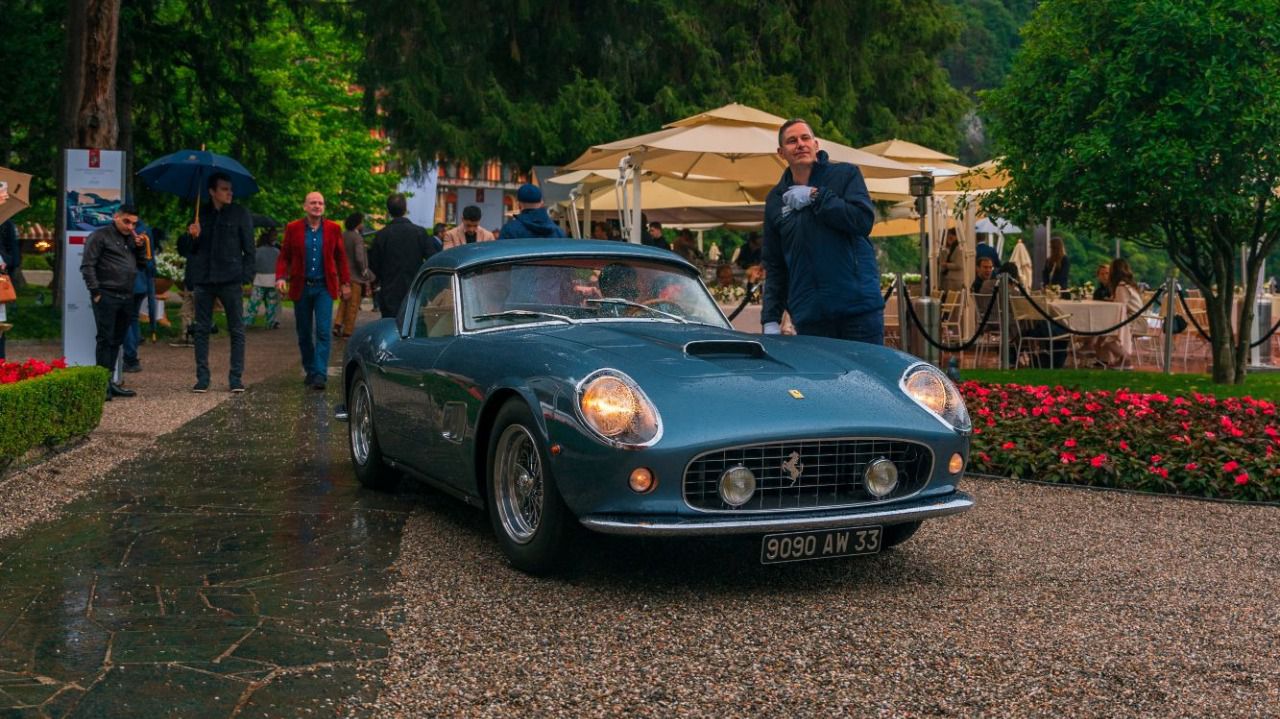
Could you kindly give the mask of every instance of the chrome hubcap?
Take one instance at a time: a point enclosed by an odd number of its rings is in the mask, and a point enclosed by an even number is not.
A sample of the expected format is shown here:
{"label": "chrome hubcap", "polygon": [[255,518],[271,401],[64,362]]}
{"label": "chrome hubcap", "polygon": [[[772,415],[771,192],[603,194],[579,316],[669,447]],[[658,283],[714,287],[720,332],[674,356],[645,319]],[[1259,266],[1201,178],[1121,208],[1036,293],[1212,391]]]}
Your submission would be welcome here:
{"label": "chrome hubcap", "polygon": [[534,439],[528,429],[521,425],[512,425],[505,430],[499,439],[495,454],[493,472],[496,510],[506,533],[515,543],[524,544],[532,540],[541,523],[544,495],[544,484],[540,456]]}
{"label": "chrome hubcap", "polygon": [[349,420],[351,448],[355,461],[362,466],[368,463],[373,432],[371,412],[371,402],[367,386],[364,382],[360,380],[356,385],[352,394],[353,406]]}

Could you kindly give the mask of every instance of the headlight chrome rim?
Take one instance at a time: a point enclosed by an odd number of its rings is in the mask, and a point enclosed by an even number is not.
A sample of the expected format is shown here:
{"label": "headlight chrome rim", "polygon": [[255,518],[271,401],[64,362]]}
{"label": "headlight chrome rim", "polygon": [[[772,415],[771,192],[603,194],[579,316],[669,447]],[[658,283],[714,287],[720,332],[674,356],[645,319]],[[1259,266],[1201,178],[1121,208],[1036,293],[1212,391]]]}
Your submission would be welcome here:
{"label": "headlight chrome rim", "polygon": [[[577,384],[574,406],[579,419],[592,435],[613,448],[635,449],[653,446],[663,437],[663,423],[656,406],[633,379],[619,370],[604,368],[591,373]],[[607,401],[595,396],[595,392],[607,390],[598,383],[616,383],[613,390],[623,396],[621,401],[631,403],[633,416],[627,423],[632,426],[613,429],[600,421],[599,410],[590,409],[585,403],[589,401]],[[638,419],[640,427],[635,426]]]}
{"label": "headlight chrome rim", "polygon": [[[740,463],[722,472],[717,482],[717,489],[722,501],[732,507],[737,508],[746,504],[755,496],[758,485],[755,475],[750,469]],[[741,495],[729,496],[733,490],[733,479],[732,475],[741,479],[741,485],[746,488],[741,491]]]}
{"label": "headlight chrome rim", "polygon": [[[900,389],[919,406],[931,414],[950,429],[965,434],[971,433],[972,423],[963,398],[959,390],[942,371],[930,364],[923,362],[918,362],[908,367],[901,376],[899,384]],[[934,382],[943,394],[940,411],[915,393],[920,390],[913,385],[915,378],[923,375],[926,382]]]}
{"label": "headlight chrome rim", "polygon": [[879,499],[885,498],[899,487],[899,473],[895,464],[883,456],[869,463],[864,473],[864,480],[863,484],[869,494]]}

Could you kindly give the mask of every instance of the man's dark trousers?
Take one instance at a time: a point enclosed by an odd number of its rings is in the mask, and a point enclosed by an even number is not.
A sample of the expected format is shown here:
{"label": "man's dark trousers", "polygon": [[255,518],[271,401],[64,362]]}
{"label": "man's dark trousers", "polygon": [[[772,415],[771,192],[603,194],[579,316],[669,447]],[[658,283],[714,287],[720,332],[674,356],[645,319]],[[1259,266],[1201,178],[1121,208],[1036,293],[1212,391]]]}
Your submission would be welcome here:
{"label": "man's dark trousers", "polygon": [[225,311],[229,333],[231,337],[231,351],[229,381],[232,386],[241,382],[245,358],[245,333],[242,314],[243,291],[240,283],[197,284],[194,291],[195,309],[194,336],[197,382],[208,383],[210,379],[208,360],[210,331],[213,324],[213,307],[215,299],[220,300]]}
{"label": "man's dark trousers", "polygon": [[884,322],[883,309],[877,309],[870,312],[806,324],[795,323],[796,334],[810,336],[818,336],[883,345]]}
{"label": "man's dark trousers", "polygon": [[96,329],[95,360],[97,365],[114,372],[115,363],[129,326],[130,311],[133,307],[131,293],[117,293],[106,290],[99,290],[99,300],[92,303]]}

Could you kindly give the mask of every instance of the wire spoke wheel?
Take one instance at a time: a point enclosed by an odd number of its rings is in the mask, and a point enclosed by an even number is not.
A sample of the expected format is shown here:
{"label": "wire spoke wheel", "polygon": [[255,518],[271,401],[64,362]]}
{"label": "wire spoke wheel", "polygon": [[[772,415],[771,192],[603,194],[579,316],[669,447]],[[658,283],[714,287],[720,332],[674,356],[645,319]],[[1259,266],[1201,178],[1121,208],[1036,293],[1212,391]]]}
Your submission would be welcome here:
{"label": "wire spoke wheel", "polygon": [[512,424],[505,429],[498,441],[494,458],[494,487],[497,511],[505,532],[512,541],[522,545],[532,541],[542,524],[545,493],[545,480],[538,448],[530,431],[522,424]]}
{"label": "wire spoke wheel", "polygon": [[353,405],[349,422],[350,440],[353,457],[358,464],[363,466],[369,463],[373,432],[372,414],[371,410],[372,404],[367,385],[360,380],[353,393]]}

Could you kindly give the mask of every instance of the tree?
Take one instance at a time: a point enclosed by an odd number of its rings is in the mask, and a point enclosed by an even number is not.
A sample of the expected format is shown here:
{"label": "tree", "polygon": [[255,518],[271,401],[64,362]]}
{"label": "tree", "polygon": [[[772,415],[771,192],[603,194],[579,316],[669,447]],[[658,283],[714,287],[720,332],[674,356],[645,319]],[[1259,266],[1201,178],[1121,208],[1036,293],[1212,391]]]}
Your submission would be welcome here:
{"label": "tree", "polygon": [[[1024,29],[1024,43],[1003,86],[984,95],[983,104],[996,145],[1013,180],[992,202],[993,209],[1044,217],[1109,232],[1166,250],[1169,258],[1205,295],[1216,383],[1243,382],[1253,307],[1242,301],[1237,335],[1230,317],[1234,286],[1243,278],[1246,297],[1253,297],[1259,268],[1280,240],[1280,206],[1274,193],[1280,181],[1280,0],[1047,0]],[[1236,276],[1240,252],[1245,255],[1246,277]]]}
{"label": "tree", "polygon": [[936,57],[958,37],[958,17],[938,0],[888,0],[792,2],[781,0],[712,0],[700,4],[668,0],[597,3],[572,0],[477,0],[463,12],[440,0],[368,0],[360,5],[367,50],[360,81],[368,90],[368,110],[382,113],[398,148],[413,160],[444,156],[476,162],[495,157],[523,166],[567,162],[591,145],[657,129],[664,123],[735,100],[783,115],[807,117],[822,135],[841,142],[868,143],[896,136],[952,151],[959,147],[958,123],[969,104],[950,84]]}

